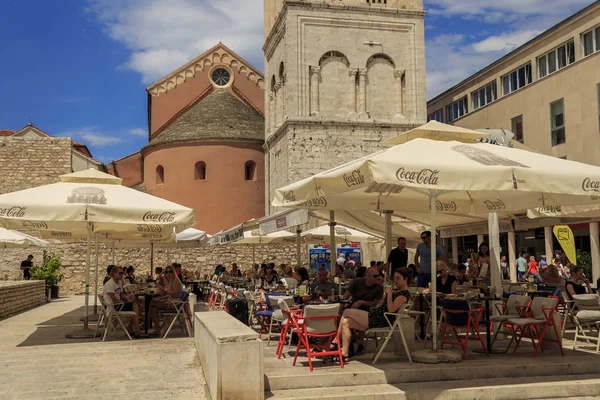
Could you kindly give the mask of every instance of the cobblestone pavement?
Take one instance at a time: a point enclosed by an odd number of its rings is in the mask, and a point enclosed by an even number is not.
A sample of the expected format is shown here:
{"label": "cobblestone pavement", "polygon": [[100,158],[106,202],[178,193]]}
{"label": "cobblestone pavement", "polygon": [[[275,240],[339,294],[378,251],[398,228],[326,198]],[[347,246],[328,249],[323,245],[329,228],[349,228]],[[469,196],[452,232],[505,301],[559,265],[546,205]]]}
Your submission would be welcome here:
{"label": "cobblestone pavement", "polygon": [[78,296],[59,299],[8,319],[0,321],[0,399],[104,399],[111,398],[144,399],[210,399],[192,339],[184,336],[175,324],[169,339],[140,339],[129,342],[121,330],[109,333],[105,344],[98,339],[66,339],[65,334],[81,328],[83,324],[78,320],[83,314],[84,297]]}

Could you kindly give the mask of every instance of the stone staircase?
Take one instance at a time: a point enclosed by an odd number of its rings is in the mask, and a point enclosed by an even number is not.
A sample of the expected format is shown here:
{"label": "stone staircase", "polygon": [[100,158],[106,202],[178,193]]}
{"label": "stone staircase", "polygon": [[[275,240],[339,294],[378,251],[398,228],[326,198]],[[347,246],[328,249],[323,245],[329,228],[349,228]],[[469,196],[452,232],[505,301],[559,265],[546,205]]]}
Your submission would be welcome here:
{"label": "stone staircase", "polygon": [[600,396],[600,355],[566,349],[564,358],[554,351],[540,354],[532,359],[530,350],[526,345],[516,354],[501,354],[488,357],[470,352],[466,361],[454,364],[409,364],[405,358],[396,357],[390,352],[384,352],[377,364],[371,365],[372,353],[358,357],[341,369],[339,365],[330,362],[326,364],[319,360],[314,363],[314,371],[310,373],[306,357],[299,357],[296,367],[292,367],[293,352],[285,353],[285,358],[277,359],[274,354],[274,345],[265,350],[265,399],[274,400],[342,399],[379,400],[482,399],[527,399],[580,398]]}

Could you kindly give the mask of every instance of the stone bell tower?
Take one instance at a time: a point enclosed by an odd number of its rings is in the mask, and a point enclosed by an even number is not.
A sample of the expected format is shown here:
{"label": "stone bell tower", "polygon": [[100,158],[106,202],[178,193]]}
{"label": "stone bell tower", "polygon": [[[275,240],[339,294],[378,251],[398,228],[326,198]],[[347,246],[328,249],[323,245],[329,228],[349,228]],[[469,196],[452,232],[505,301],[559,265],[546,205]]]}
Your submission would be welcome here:
{"label": "stone bell tower", "polygon": [[426,104],[423,0],[265,0],[265,109],[266,197],[270,200],[276,188],[384,148],[385,140],[426,122]]}

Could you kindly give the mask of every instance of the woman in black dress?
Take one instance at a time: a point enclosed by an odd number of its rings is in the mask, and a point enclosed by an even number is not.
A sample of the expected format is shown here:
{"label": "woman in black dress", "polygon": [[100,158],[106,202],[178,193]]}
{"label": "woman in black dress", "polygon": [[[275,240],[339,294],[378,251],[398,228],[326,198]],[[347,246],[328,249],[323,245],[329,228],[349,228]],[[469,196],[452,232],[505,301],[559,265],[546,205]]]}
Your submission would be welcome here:
{"label": "woman in black dress", "polygon": [[354,329],[361,331],[365,331],[373,328],[388,327],[389,325],[385,317],[386,312],[396,313],[406,302],[410,300],[409,285],[412,280],[412,272],[408,269],[404,267],[395,270],[393,277],[397,290],[393,292],[391,287],[385,287],[383,299],[378,306],[369,312],[357,309],[350,308],[345,310],[340,321],[339,330],[339,336],[342,343],[342,354],[346,363],[348,357],[352,334],[351,330]]}
{"label": "woman in black dress", "polygon": [[447,264],[443,261],[438,261],[436,265],[438,276],[436,280],[437,288],[437,292],[440,292],[444,295],[456,295],[457,279],[453,276],[448,274],[449,270]]}
{"label": "woman in black dress", "polygon": [[[573,296],[581,294],[592,293],[592,289],[588,278],[586,278],[583,268],[579,266],[572,266],[571,271],[571,279],[568,280],[565,285],[565,289],[567,293],[570,300],[573,300]],[[579,282],[583,282],[583,284],[579,284]]]}

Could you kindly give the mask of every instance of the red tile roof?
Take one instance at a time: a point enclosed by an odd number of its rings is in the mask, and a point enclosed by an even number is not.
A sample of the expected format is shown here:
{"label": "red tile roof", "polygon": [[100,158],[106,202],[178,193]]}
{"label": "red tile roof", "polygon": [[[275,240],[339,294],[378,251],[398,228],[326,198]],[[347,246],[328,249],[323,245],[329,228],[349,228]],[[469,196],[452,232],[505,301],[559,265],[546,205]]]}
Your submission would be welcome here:
{"label": "red tile roof", "polygon": [[15,134],[16,132],[13,130],[4,130],[0,129],[0,136],[11,136]]}

